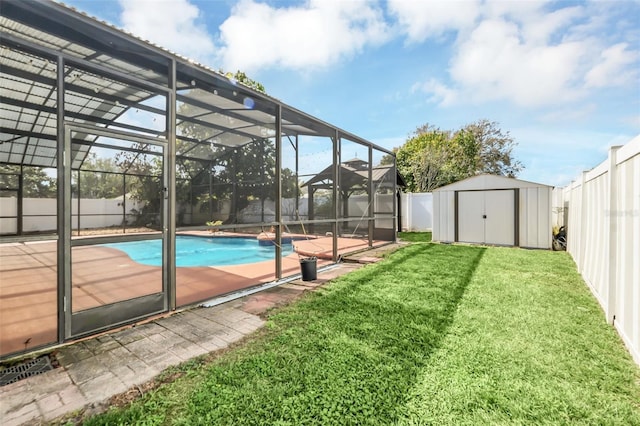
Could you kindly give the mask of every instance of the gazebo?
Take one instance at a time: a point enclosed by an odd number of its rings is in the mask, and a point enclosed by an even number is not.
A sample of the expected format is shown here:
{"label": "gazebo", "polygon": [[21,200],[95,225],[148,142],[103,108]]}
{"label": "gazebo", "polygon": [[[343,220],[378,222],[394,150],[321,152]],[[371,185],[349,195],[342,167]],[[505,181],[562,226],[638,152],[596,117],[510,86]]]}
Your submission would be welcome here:
{"label": "gazebo", "polygon": [[[386,194],[393,193],[398,188],[406,186],[404,180],[393,165],[381,164],[370,168],[367,162],[356,157],[342,162],[339,166],[338,171],[340,178],[338,193],[339,210],[344,218],[356,219],[357,224],[362,217],[368,217],[362,209],[357,210],[357,215],[350,214],[350,208],[357,207],[350,203],[351,196],[366,196],[366,194]],[[318,190],[326,190],[332,187],[334,167],[331,165],[312,177],[300,186],[308,188],[308,216],[311,221],[315,218],[314,209],[314,196]],[[367,200],[367,207],[372,206],[374,214],[379,200],[374,197]],[[381,228],[374,228],[371,234],[374,239],[382,233]],[[346,221],[342,223],[342,229],[348,229],[350,222]],[[397,207],[401,206],[398,201]]]}

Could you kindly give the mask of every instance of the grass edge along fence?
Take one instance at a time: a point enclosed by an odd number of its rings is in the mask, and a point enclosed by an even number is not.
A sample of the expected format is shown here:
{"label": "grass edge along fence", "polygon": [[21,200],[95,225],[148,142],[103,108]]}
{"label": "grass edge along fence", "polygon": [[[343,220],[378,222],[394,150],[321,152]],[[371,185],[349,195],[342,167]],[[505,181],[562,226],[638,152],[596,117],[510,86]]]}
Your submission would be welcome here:
{"label": "grass edge along fence", "polygon": [[181,378],[150,393],[134,403],[88,420],[86,424],[324,424],[476,424],[531,423],[640,424],[640,373],[613,329],[601,319],[601,312],[566,253],[420,243],[411,245],[389,255],[384,261],[353,272],[296,303],[273,312],[264,330],[244,345],[202,365],[196,362],[183,365]]}

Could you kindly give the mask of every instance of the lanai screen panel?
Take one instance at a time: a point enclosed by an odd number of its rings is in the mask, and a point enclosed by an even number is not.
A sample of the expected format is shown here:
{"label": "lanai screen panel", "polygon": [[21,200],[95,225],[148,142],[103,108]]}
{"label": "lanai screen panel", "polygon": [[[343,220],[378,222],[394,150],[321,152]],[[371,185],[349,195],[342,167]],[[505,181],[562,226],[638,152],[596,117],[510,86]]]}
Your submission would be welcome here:
{"label": "lanai screen panel", "polygon": [[[59,216],[65,212],[58,204],[57,193],[64,177],[57,171],[59,131],[58,127],[59,75],[64,79],[65,101],[62,109],[66,123],[101,128],[110,128],[154,136],[162,133],[154,127],[153,118],[127,121],[123,115],[129,110],[150,111],[141,103],[156,93],[131,83],[136,79],[145,82],[167,82],[166,75],[162,78],[146,64],[117,59],[103,49],[110,49],[119,56],[119,48],[92,33],[97,27],[93,24],[82,25],[74,20],[73,31],[68,31],[68,15],[62,7],[49,8],[47,3],[23,2],[3,2],[0,12],[0,90],[1,94],[0,113],[0,183],[16,211],[8,235],[19,235],[11,240],[19,243],[0,244],[0,279],[3,297],[0,318],[0,357],[13,353],[26,351],[58,341],[59,279],[59,242],[64,236],[58,232]],[[105,154],[100,137],[90,132],[76,132],[71,147],[72,189],[78,195],[81,187],[78,176],[97,166],[87,167],[87,160]],[[72,203],[76,217],[87,212],[82,203]],[[66,65],[64,69],[59,68],[59,58],[64,58]],[[100,266],[105,266],[105,259],[101,258]],[[109,172],[102,164],[99,170]],[[30,241],[35,238],[43,241]]]}
{"label": "lanai screen panel", "polygon": [[[300,219],[301,223],[299,229],[304,233],[323,236],[334,231],[332,222],[336,217],[336,197],[334,193],[336,167],[333,163],[334,149],[334,138],[328,137],[301,137],[298,150],[300,168],[299,177],[303,182],[302,186],[307,209],[301,210]],[[306,222],[306,228],[302,228]]]}
{"label": "lanai screen panel", "polygon": [[282,217],[283,221],[289,223],[286,228],[287,232],[294,224],[298,229],[302,220],[306,219],[307,203],[303,195],[305,190],[300,186],[301,180],[300,173],[303,166],[299,161],[298,154],[300,141],[298,137],[294,135],[288,135],[283,137],[281,146],[282,158],[281,172],[282,178],[282,197],[281,201]]}
{"label": "lanai screen panel", "polygon": [[371,168],[368,146],[357,143],[343,137],[340,141],[339,188],[338,195],[339,208],[338,212],[341,222],[338,228],[338,235],[351,238],[368,239],[369,230],[370,182],[371,178],[369,172]]}
{"label": "lanai screen panel", "polygon": [[2,46],[2,54],[0,62],[0,90],[2,94],[2,102],[0,106],[0,128],[2,132],[0,136],[0,163],[19,165],[23,164],[44,167],[56,166],[56,108],[57,96],[55,76],[57,67],[54,62],[19,49]]}
{"label": "lanai screen panel", "polygon": [[[180,187],[185,189],[178,201],[180,210],[186,213],[182,226],[199,226],[220,221],[225,225],[238,224],[254,224],[261,226],[274,220],[272,208],[265,207],[265,203],[269,197],[271,204],[275,203],[275,108],[262,100],[250,95],[246,89],[238,87],[230,80],[226,79],[216,82],[185,72],[179,85],[177,112],[176,174],[185,183]],[[256,203],[260,204],[256,211]]]}
{"label": "lanai screen panel", "polygon": [[374,198],[373,202],[375,219],[374,223],[373,238],[376,240],[389,241],[395,241],[396,219],[396,197],[397,175],[395,164],[384,164],[385,153],[374,148],[373,152],[374,164],[378,164],[372,168],[372,177]]}
{"label": "lanai screen panel", "polygon": [[177,304],[181,306],[212,298],[276,279],[275,247],[268,239],[263,247],[257,238],[261,233],[269,231],[275,219],[276,185],[276,170],[275,107],[250,95],[245,88],[238,87],[230,80],[213,81],[199,74],[184,70],[179,75],[176,131],[177,135],[176,148],[176,203],[178,234],[178,249],[191,238],[198,237],[200,242],[207,242],[225,252],[235,253],[234,259],[221,259],[214,255],[196,265],[176,265],[176,282]]}
{"label": "lanai screen panel", "polygon": [[21,235],[43,234],[49,241],[20,244],[10,243],[0,245],[0,357],[19,352],[30,351],[56,342],[58,338],[57,317],[57,288],[58,268],[56,238],[58,172],[56,168],[55,119],[50,110],[57,100],[57,88],[50,78],[40,78],[40,74],[49,77],[56,74],[56,64],[47,58],[2,44],[0,59],[0,214],[0,236],[4,239]]}

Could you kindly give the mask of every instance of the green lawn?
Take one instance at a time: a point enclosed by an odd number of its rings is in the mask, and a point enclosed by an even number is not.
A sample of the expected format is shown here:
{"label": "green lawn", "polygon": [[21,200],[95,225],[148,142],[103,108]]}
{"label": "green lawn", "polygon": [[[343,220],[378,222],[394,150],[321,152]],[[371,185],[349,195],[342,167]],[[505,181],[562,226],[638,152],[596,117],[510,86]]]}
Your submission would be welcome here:
{"label": "green lawn", "polygon": [[432,232],[399,232],[399,238],[401,241],[414,242],[431,242],[432,238]]}
{"label": "green lawn", "polygon": [[640,425],[640,370],[635,366],[614,330],[605,323],[601,310],[581,280],[569,255],[559,252],[414,243],[388,256],[385,260],[342,277],[326,288],[274,313],[261,333],[248,343],[207,363],[191,362],[180,368],[186,374],[171,384],[164,385],[123,409],[115,409],[89,420],[86,424],[272,425],[423,424],[609,424]]}

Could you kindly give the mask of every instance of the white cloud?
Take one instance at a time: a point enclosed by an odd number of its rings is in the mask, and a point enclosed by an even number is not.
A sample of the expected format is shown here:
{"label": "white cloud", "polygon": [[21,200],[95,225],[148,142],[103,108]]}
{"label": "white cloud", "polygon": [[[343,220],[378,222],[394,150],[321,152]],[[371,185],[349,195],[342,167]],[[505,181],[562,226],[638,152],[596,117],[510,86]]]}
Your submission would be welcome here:
{"label": "white cloud", "polygon": [[421,83],[416,83],[412,88],[412,92],[421,91],[429,95],[427,101],[439,104],[443,106],[449,106],[454,104],[457,100],[457,92],[448,87],[437,80],[432,78],[425,82]]}
{"label": "white cloud", "polygon": [[584,16],[584,10],[580,7],[568,7],[548,13],[536,13],[534,16],[530,15],[522,23],[522,31],[523,39],[532,44],[547,44],[551,42],[553,36],[557,34],[562,33],[576,21]]}
{"label": "white cloud", "polygon": [[619,121],[624,124],[636,129],[640,134],[640,114],[634,114],[636,115],[632,115],[621,117]]}
{"label": "white cloud", "polygon": [[523,22],[530,21],[532,17],[540,15],[549,2],[548,0],[523,1],[486,0],[483,5],[482,14],[487,18],[506,18],[518,22]]}
{"label": "white cloud", "polygon": [[381,11],[373,2],[353,1],[338,2],[321,0],[311,0],[302,6],[286,8],[275,8],[263,3],[258,3],[252,0],[242,0],[232,8],[231,16],[220,26],[220,39],[224,46],[221,52],[223,64],[226,69],[239,69],[251,71],[264,67],[276,66],[304,70],[315,67],[326,67],[361,50],[366,46],[380,44],[389,38],[389,30]]}
{"label": "white cloud", "polygon": [[632,17],[621,21],[621,11],[587,2],[576,6],[544,1],[527,1],[523,2],[484,0],[455,1],[433,0],[387,0],[388,23],[378,0],[339,1],[323,0],[308,0],[304,3],[287,7],[274,3],[260,3],[256,0],[239,0],[232,8],[230,15],[219,28],[217,51],[212,34],[208,34],[201,11],[187,0],[156,1],[144,0],[120,0],[122,25],[132,33],[191,58],[230,70],[240,69],[252,73],[267,67],[285,68],[307,72],[330,66],[356,55],[367,47],[381,45],[402,34],[408,42],[418,44],[428,39],[440,39],[448,33],[455,34],[456,41],[445,46],[450,55],[446,77],[437,79],[432,75],[413,85],[412,90],[426,93],[428,101],[447,106],[463,103],[480,103],[490,101],[505,101],[524,107],[561,106],[586,97],[593,89],[638,84],[640,51],[637,47],[637,30]]}
{"label": "white cloud", "polygon": [[187,0],[156,1],[142,0],[119,0],[122,8],[121,21],[125,29],[139,37],[152,42],[184,56],[204,62],[211,58],[214,52],[214,43],[205,26],[201,21],[200,10]]}
{"label": "white cloud", "polygon": [[517,24],[504,20],[484,20],[459,47],[451,62],[450,74],[454,81],[475,100],[480,101],[507,99],[521,106],[536,106],[573,100],[580,96],[580,91],[576,86],[576,78],[579,74],[582,60],[587,51],[586,46],[579,42],[565,42],[554,45],[542,44],[525,39],[523,33]]}
{"label": "white cloud", "polygon": [[545,113],[537,119],[538,121],[544,123],[550,123],[583,122],[589,118],[593,114],[597,111],[597,105],[594,103],[586,103],[588,104],[574,105],[567,107],[554,109]]}
{"label": "white cloud", "polygon": [[487,1],[481,5],[480,17],[474,27],[460,32],[460,25],[441,21],[450,30],[459,31],[449,64],[447,79],[435,80],[429,77],[423,82],[414,85],[430,95],[430,100],[444,106],[459,102],[478,103],[503,100],[525,107],[539,107],[553,105],[566,105],[579,99],[583,99],[595,88],[638,84],[638,63],[640,52],[626,43],[612,41],[612,37],[602,37],[606,32],[605,22],[614,21],[615,15],[602,16],[607,11],[599,8],[600,14],[591,14],[589,5],[561,7],[550,11],[547,2],[538,1],[522,2]]}
{"label": "white cloud", "polygon": [[602,51],[599,62],[586,74],[585,78],[586,86],[594,88],[612,86],[621,86],[636,80],[637,83],[638,71],[635,67],[628,67],[636,62],[640,56],[638,51],[631,51],[627,49],[629,47],[627,43],[618,43]]}
{"label": "white cloud", "polygon": [[421,42],[430,37],[439,37],[448,31],[465,29],[473,25],[480,12],[480,1],[476,0],[468,1],[445,1],[441,0],[433,1],[397,0],[388,0],[388,9],[392,15],[396,16],[401,29],[406,33],[410,42]]}

